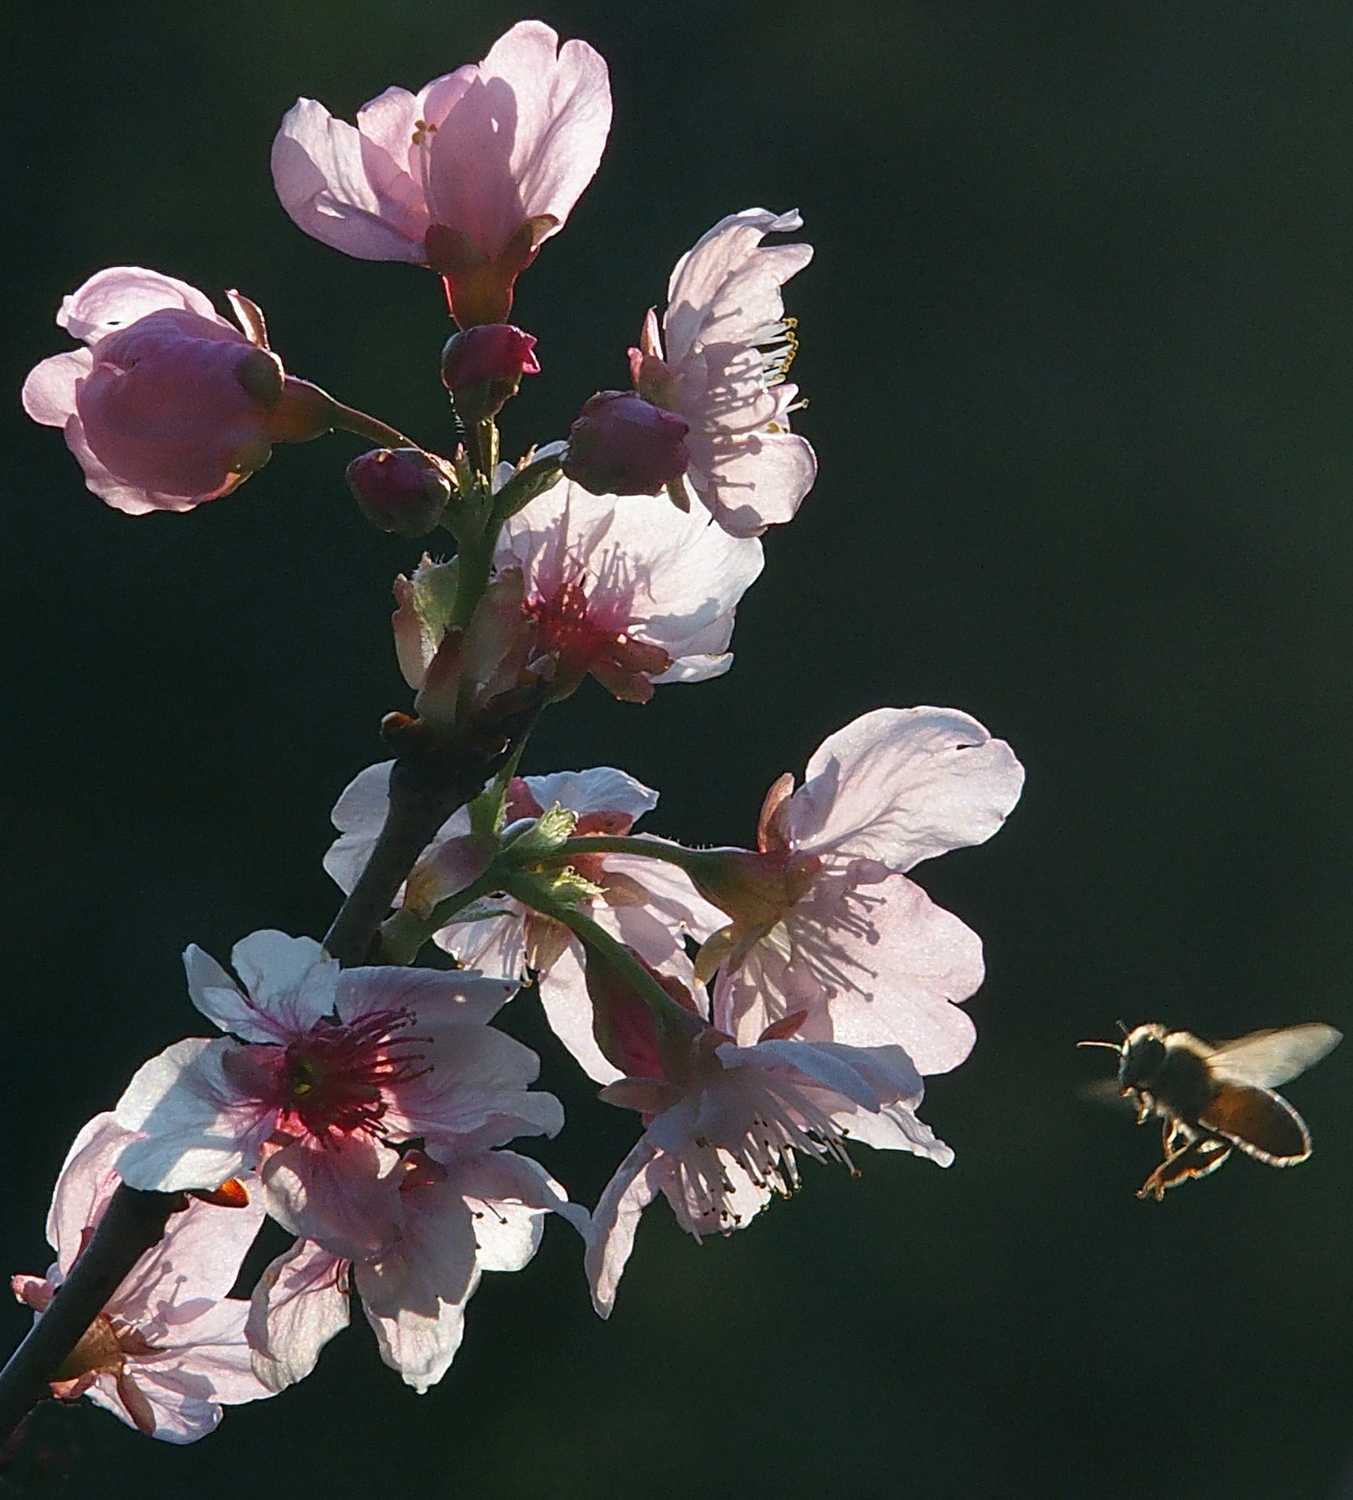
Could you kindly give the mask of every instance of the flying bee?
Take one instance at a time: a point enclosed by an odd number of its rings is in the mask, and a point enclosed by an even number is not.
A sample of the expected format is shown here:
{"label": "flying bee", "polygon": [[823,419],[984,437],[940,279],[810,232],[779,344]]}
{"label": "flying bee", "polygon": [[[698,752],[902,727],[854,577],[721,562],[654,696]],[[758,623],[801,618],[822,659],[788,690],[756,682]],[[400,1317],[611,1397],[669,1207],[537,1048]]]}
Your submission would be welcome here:
{"label": "flying bee", "polygon": [[1265,1164],[1286,1168],[1304,1161],[1313,1151],[1309,1130],[1297,1111],[1274,1089],[1302,1073],[1326,1055],[1342,1039],[1340,1031],[1318,1022],[1260,1031],[1212,1047],[1187,1031],[1170,1031],[1159,1023],[1146,1023],[1125,1034],[1121,1043],[1089,1041],[1077,1045],[1109,1048],[1119,1053],[1117,1092],[1136,1106],[1138,1125],[1157,1115],[1163,1123],[1164,1158],[1136,1195],[1161,1201],[1167,1189],[1189,1179],[1206,1176],[1221,1166],[1236,1147]]}

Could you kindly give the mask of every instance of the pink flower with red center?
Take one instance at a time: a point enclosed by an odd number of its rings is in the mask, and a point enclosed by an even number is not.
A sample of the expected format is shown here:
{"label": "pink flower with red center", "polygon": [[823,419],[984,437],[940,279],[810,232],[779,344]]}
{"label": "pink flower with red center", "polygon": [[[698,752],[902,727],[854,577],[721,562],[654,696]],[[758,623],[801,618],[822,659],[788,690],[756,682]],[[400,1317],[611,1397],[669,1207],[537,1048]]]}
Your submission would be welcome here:
{"label": "pink flower with red center", "polygon": [[316,942],[264,930],[238,943],[231,958],[243,988],[199,948],[185,953],[190,993],[196,1007],[232,1036],[179,1042],[140,1068],[117,1105],[118,1122],[139,1137],[123,1151],[118,1170],[131,1186],[162,1191],[212,1187],[244,1170],[259,1169],[267,1210],[295,1233],[318,1241],[335,1254],[365,1258],[383,1249],[398,1231],[384,1183],[404,1143],[421,1139],[429,1155],[498,1146],[518,1135],[557,1132],[563,1113],[554,1096],[526,1090],[539,1069],[536,1054],[486,1024],[517,987],[509,981],[419,969],[373,968],[340,970]]}
{"label": "pink flower with red center", "polygon": [[792,320],[785,320],[780,287],[811,260],[812,248],[804,244],[761,245],[764,235],[801,228],[797,212],[776,216],[762,209],[749,209],[721,220],[677,263],[670,280],[661,331],[652,309],[646,318],[638,348],[629,350],[634,389],[647,401],[686,420],[690,429],[685,441],[690,458],[684,481],[725,530],[742,537],[758,535],[771,525],[789,521],[814,482],[817,462],[809,442],[789,430],[789,415],[796,408],[797,387],[784,381],[796,347]]}
{"label": "pink flower with red center", "polygon": [[785,1040],[773,1025],[754,1045],[738,1047],[729,1033],[729,1018],[715,1001],[712,1024],[700,1019],[701,1000],[684,997],[689,1025],[657,1027],[648,1008],[633,991],[609,982],[593,980],[592,989],[610,1058],[626,1076],[601,1090],[601,1099],[640,1113],[645,1133],[614,1174],[593,1213],[585,1262],[597,1313],[609,1316],[643,1210],[661,1193],[667,1199],[681,1227],[696,1237],[742,1229],[775,1195],[787,1196],[799,1188],[798,1157],[806,1156],[854,1167],[848,1147],[858,1142],[880,1149],[903,1150],[949,1166],[954,1154],[914,1113],[924,1094],[920,1076],[902,1047],[856,1048],[833,1043]]}
{"label": "pink flower with red center", "polygon": [[23,387],[24,410],[41,424],[62,427],[67,444],[84,469],[87,487],[111,506],[132,515],[157,510],[183,511],[229,493],[269,459],[273,442],[306,440],[330,429],[330,402],[319,390],[285,375],[280,360],[267,348],[260,310],[234,292],[229,295],[246,332],[221,317],[204,294],[181,281],[138,267],[115,267],[97,273],[62,303],[56,322],[90,347],[49,357],[31,371]]}
{"label": "pink flower with red center", "polygon": [[500,572],[519,568],[524,582],[526,614],[536,623],[538,655],[555,660],[555,692],[571,692],[589,673],[619,699],[647,702],[656,683],[702,680],[725,672],[732,663],[727,648],[739,599],[762,570],[763,556],[759,543],[730,536],[698,516],[640,497],[595,496],[565,478],[506,521],[495,561]]}
{"label": "pink flower with red center", "polygon": [[826,740],[808,763],[806,782],[796,790],[788,774],[771,789],[762,812],[757,851],[694,851],[686,865],[699,889],[734,918],[702,954],[698,967],[703,975],[722,965],[716,993],[729,1031],[743,1046],[755,1041],[768,1025],[788,1025],[796,1037],[869,1047],[893,1043],[904,1048],[922,1075],[949,1071],[969,1055],[976,1031],[959,1003],[977,990],[984,973],[980,939],[957,918],[936,905],[905,873],[924,859],[988,839],[999,829],[1020,796],[1024,771],[1008,745],[958,710],[923,708],[869,712]]}
{"label": "pink flower with red center", "polygon": [[[435,941],[463,965],[522,984],[536,977],[542,1006],[552,1028],[591,1077],[603,1084],[621,1077],[619,1070],[601,1054],[594,1037],[592,1007],[586,990],[582,946],[568,929],[504,895],[473,907],[435,935]],[[702,943],[726,922],[723,912],[700,896],[684,872],[669,863],[628,854],[602,854],[575,858],[571,867],[598,892],[578,901],[590,917],[655,967],[691,982],[691,967],[684,950],[685,936]],[[574,834],[628,835],[637,820],[657,805],[658,794],[617,769],[597,768],[513,779],[504,811],[509,825],[560,807],[578,816]],[[486,872],[497,841],[471,836],[469,812],[462,808],[447,821],[416,864],[401,895],[401,904],[423,915]],[[331,816],[341,834],[325,856],[325,868],[345,892],[352,888],[370,856],[387,811],[390,761],[363,770],[341,795]]]}
{"label": "pink flower with red center", "polygon": [[301,229],[334,248],[363,259],[423,263],[444,277],[453,314],[462,326],[507,321],[515,277],[531,263],[543,242],[561,229],[599,164],[610,126],[611,103],[606,62],[582,40],[560,45],[555,31],[538,21],[522,21],[501,36],[483,61],[435,79],[415,95],[394,86],[358,111],[356,128],[333,118],[321,104],[303,97],[286,115],[273,145],[272,169],[279,200]]}
{"label": "pink flower with red center", "polygon": [[[254,1374],[245,1329],[250,1304],[228,1298],[264,1214],[256,1178],[245,1177],[240,1207],[221,1207],[194,1200],[170,1217],[162,1240],[141,1257],[61,1367],[52,1394],[69,1401],[83,1395],[147,1435],[175,1443],[189,1443],[211,1431],[222,1418],[222,1406],[247,1402],[273,1394]],[[101,1114],[85,1125],[72,1145],[58,1179],[47,1223],[47,1236],[58,1257],[45,1276],[15,1275],[12,1284],[16,1297],[41,1315],[86,1245],[121,1181],[115,1162],[133,1137],[117,1126],[111,1114]]]}
{"label": "pink flower with red center", "polygon": [[399,1158],[383,1180],[397,1232],[383,1251],[364,1259],[336,1256],[311,1240],[301,1239],[266,1270],[255,1289],[248,1331],[258,1373],[271,1389],[279,1390],[311,1373],[324,1344],[349,1322],[349,1288],[355,1285],[385,1361],[421,1394],[447,1371],[461,1342],[466,1306],[485,1271],[516,1271],[528,1264],[540,1243],[546,1213],[558,1212],[584,1234],[589,1217],[537,1163],[509,1151],[469,1149],[438,1163],[416,1149]]}

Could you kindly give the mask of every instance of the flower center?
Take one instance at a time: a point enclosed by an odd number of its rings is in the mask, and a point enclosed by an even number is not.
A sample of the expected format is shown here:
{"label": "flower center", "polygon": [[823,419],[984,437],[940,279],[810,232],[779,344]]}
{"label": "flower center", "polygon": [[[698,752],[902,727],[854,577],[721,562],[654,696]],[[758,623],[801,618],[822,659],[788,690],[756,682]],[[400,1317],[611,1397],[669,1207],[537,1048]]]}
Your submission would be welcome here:
{"label": "flower center", "polygon": [[107,1370],[119,1371],[124,1363],[124,1352],[113,1324],[107,1315],[101,1313],[85,1332],[54,1374],[53,1379],[62,1382],[75,1380],[91,1372]]}
{"label": "flower center", "polygon": [[525,604],[523,612],[537,624],[540,653],[556,657],[560,682],[574,687],[590,672],[617,696],[646,698],[651,692],[647,676],[663,673],[671,664],[671,658],[658,646],[633,640],[627,632],[628,613],[617,600],[606,606],[589,598],[580,579],[565,583],[549,596]]}
{"label": "flower center", "polygon": [[734,1206],[738,1185],[730,1179],[728,1167],[737,1166],[754,1187],[787,1198],[800,1186],[796,1156],[801,1154],[842,1163],[853,1175],[856,1171],[845,1146],[843,1134],[830,1117],[789,1080],[743,1068],[712,1082],[715,1090],[723,1093],[725,1110],[736,1099],[734,1112],[740,1116],[740,1128],[715,1140],[701,1133],[695,1134],[686,1148],[675,1154],[678,1188],[694,1223],[729,1234],[743,1219]]}
{"label": "flower center", "polygon": [[281,1076],[284,1095],[281,1111],[294,1117],[309,1133],[326,1142],[333,1133],[379,1135],[379,1123],[386,1112],[389,1090],[431,1071],[415,1048],[429,1040],[403,1034],[415,1019],[408,1009],[376,1011],[348,1025],[321,1019],[308,1034],[287,1046]]}

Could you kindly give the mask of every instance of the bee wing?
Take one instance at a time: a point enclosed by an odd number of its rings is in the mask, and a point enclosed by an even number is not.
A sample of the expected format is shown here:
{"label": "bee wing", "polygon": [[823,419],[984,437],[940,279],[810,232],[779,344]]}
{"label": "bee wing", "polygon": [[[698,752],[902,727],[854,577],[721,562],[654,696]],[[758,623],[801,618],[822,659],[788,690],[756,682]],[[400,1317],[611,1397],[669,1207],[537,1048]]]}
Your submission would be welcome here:
{"label": "bee wing", "polygon": [[1199,1118],[1199,1124],[1232,1142],[1252,1157],[1271,1165],[1288,1166],[1304,1161],[1311,1153],[1312,1146],[1310,1134],[1302,1118],[1285,1099],[1270,1090],[1222,1083]]}
{"label": "bee wing", "polygon": [[1079,1097],[1088,1102],[1125,1110],[1134,1107],[1128,1099],[1124,1097],[1115,1078],[1091,1080],[1079,1085],[1076,1091]]}
{"label": "bee wing", "polygon": [[1343,1038],[1339,1030],[1321,1023],[1309,1023],[1280,1029],[1258,1031],[1220,1045],[1206,1058],[1209,1071],[1217,1081],[1260,1089],[1271,1089],[1291,1080],[1325,1056]]}

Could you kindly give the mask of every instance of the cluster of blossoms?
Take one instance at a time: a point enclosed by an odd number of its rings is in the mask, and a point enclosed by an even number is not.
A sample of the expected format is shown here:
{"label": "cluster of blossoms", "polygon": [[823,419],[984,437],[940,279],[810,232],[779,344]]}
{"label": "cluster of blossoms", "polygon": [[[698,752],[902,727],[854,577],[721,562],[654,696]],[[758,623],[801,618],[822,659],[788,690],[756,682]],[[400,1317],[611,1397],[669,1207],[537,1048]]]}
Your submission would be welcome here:
{"label": "cluster of blossoms", "polygon": [[[236,327],[192,286],[140,267],[103,270],[63,302],[57,321],[86,347],[44,360],[23,387],[28,413],[63,430],[93,492],[123,512],[182,511],[227,494],[268,459],[273,444],[342,428],[381,444],[348,466],[361,512],[387,533],[455,539],[450,561],[429,556],[395,581],[394,646],[414,703],[382,726],[392,757],[361,772],[338,798],[326,866],[345,899],[325,942],[262,930],[235,945],[231,973],[194,946],[185,955],[190,1000],[220,1034],[176,1042],[136,1072],[115,1108],[82,1131],[60,1176],[48,1229],[58,1259],[45,1278],[16,1276],[15,1293],[42,1317],[119,1192],[166,1195],[164,1236],[138,1250],[114,1296],[47,1381],[60,1398],[87,1395],[150,1435],[187,1442],[215,1425],[224,1406],[271,1395],[307,1375],[359,1295],[385,1361],[422,1392],[450,1367],[480,1274],[524,1267],[554,1213],[576,1230],[596,1311],[609,1316],[643,1209],[661,1193],[692,1235],[733,1232],[798,1185],[800,1156],[851,1164],[856,1146],[909,1152],[946,1166],[953,1154],[918,1117],[924,1078],[962,1063],[975,1037],[962,1003],[983,980],[980,940],[909,877],[920,861],[991,837],[1019,799],[1023,771],[1008,746],[958,710],[877,708],[825,739],[799,786],[786,774],[768,791],[752,848],[692,848],[633,829],[659,797],[619,769],[518,775],[535,718],[592,677],[616,698],[643,703],[661,686],[726,672],[737,604],[763,569],[762,533],[790,520],[816,477],[812,447],[788,425],[797,392],[784,378],[796,345],[780,289],[811,257],[806,244],[763,241],[800,228],[798,216],[750,208],[719,221],[675,265],[662,318],[650,310],[629,358],[634,389],[594,394],[564,440],[503,463],[494,417],[538,364],[535,337],[509,323],[515,279],[560,228],[599,164],[611,117],[606,65],[590,47],[524,21],[499,40],[482,63],[370,101],[351,126],[304,99],[284,118],[271,158],[279,199],[302,230],[351,256],[417,262],[439,275],[456,325],[440,362],[461,435],[449,456],[427,450],[284,371],[255,304],[231,291]],[[563,1107],[534,1084],[537,1056],[490,1023],[524,987],[534,986],[549,1024],[607,1102],[638,1113],[643,1132],[590,1213],[512,1142],[561,1130]],[[266,1213],[295,1241],[236,1296],[244,1257]],[[444,954],[437,968],[415,963],[429,943]]]}

